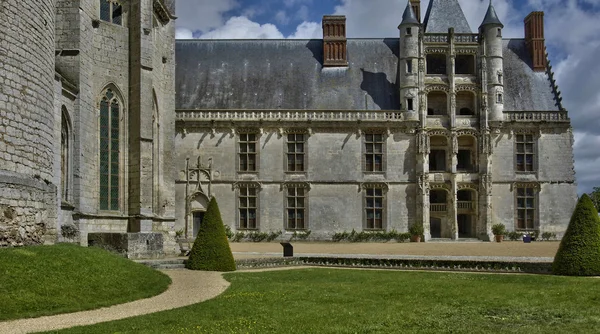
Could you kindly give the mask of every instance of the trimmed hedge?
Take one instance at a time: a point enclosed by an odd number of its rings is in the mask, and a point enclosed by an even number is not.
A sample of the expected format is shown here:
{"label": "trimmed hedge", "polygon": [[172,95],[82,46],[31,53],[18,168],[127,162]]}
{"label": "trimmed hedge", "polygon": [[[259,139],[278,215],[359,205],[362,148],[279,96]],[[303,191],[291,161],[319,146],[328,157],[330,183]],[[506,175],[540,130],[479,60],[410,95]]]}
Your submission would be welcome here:
{"label": "trimmed hedge", "polygon": [[574,211],[565,235],[563,237],[553,263],[553,273],[558,275],[579,276],[596,276],[600,275],[600,222],[597,211],[588,195],[584,194],[579,200]]}
{"label": "trimmed hedge", "polygon": [[228,241],[218,205],[214,196],[209,204],[191,251],[189,258],[185,263],[186,268],[194,270],[217,271],[232,271],[236,270],[235,262]]}
{"label": "trimmed hedge", "polygon": [[552,262],[512,262],[477,260],[454,260],[432,259],[364,258],[350,257],[295,257],[293,258],[271,258],[249,259],[240,259],[236,261],[239,269],[248,269],[291,266],[314,266],[337,267],[364,268],[415,270],[455,271],[468,272],[499,272],[522,273],[551,274]]}

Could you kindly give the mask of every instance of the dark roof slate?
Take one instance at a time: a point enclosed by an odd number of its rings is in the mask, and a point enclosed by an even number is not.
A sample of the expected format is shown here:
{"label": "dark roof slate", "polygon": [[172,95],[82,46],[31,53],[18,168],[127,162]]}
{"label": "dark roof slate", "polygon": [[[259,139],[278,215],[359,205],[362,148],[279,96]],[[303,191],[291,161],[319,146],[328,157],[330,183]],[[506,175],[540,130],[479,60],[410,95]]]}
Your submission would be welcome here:
{"label": "dark roof slate", "polygon": [[449,28],[453,27],[455,33],[473,33],[458,2],[458,0],[431,0],[429,3],[424,21],[425,33],[447,33]]}
{"label": "dark roof slate", "polygon": [[491,2],[490,2],[489,6],[483,21],[482,22],[480,26],[481,27],[492,24],[495,25],[500,25],[501,27],[505,27],[504,26],[499,19]]}
{"label": "dark roof slate", "polygon": [[[322,40],[177,40],[176,45],[176,109],[292,109],[323,110],[400,110],[397,81],[398,75],[398,57],[399,43],[398,38],[383,39],[349,39],[347,47],[349,67],[322,68]],[[547,74],[532,71],[530,58],[523,39],[503,40],[504,70],[504,106],[506,111],[543,111],[558,110]]]}
{"label": "dark roof slate", "polygon": [[419,24],[419,21],[418,21],[414,12],[411,5],[410,1],[407,1],[407,5],[405,9],[403,14],[401,24],[399,25],[410,24]]}

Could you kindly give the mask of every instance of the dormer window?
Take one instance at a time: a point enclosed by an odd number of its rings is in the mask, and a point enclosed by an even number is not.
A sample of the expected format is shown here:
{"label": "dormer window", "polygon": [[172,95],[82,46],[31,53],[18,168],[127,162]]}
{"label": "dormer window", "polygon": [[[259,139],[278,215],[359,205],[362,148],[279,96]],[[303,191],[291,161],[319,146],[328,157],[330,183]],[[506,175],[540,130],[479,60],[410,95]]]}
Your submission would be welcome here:
{"label": "dormer window", "polygon": [[99,0],[100,4],[100,19],[103,21],[115,24],[122,25],[122,7],[117,0]]}

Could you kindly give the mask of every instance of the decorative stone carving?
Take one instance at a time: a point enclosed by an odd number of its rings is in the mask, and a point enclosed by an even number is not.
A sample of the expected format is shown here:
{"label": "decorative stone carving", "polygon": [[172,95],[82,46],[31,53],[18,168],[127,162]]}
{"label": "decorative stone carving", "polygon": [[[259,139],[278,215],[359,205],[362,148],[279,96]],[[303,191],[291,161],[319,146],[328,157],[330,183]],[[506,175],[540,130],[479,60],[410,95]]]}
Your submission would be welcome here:
{"label": "decorative stone carving", "polygon": [[435,91],[439,91],[448,92],[449,90],[448,86],[446,85],[435,84],[431,85],[427,85],[425,88],[425,92],[430,93],[428,92]]}
{"label": "decorative stone carving", "polygon": [[385,192],[389,191],[389,187],[387,183],[383,182],[364,182],[359,184],[359,191],[362,190],[371,189],[369,188],[381,189]]}
{"label": "decorative stone carving", "polygon": [[253,188],[261,190],[262,188],[262,184],[261,182],[253,181],[237,181],[232,184],[232,190],[235,190],[241,188]]}
{"label": "decorative stone carving", "polygon": [[537,192],[541,191],[541,184],[538,182],[513,182],[511,185],[511,191],[513,191],[517,188],[531,188],[535,190]]}
{"label": "decorative stone carving", "polygon": [[287,181],[289,182],[285,182],[280,185],[280,190],[286,189],[289,188],[302,188],[306,190],[310,190],[311,188],[311,184],[307,182]]}

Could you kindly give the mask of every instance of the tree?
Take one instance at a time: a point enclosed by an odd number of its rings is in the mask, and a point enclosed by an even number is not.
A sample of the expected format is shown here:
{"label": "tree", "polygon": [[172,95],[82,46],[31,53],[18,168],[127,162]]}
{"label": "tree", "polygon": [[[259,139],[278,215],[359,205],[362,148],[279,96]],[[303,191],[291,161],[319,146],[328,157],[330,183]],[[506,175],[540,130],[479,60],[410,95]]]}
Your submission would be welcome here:
{"label": "tree", "polygon": [[600,220],[598,217],[598,213],[588,195],[584,194],[579,200],[573,213],[566,232],[562,240],[554,260],[552,268],[554,274],[574,276],[595,276],[600,275]]}
{"label": "tree", "polygon": [[210,201],[188,259],[186,263],[186,268],[194,270],[217,271],[234,271],[236,267],[226,234],[218,205],[214,196]]}
{"label": "tree", "polygon": [[600,211],[600,187],[594,187],[592,192],[589,193],[589,195],[597,211]]}

